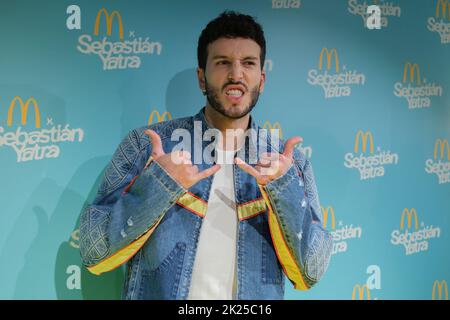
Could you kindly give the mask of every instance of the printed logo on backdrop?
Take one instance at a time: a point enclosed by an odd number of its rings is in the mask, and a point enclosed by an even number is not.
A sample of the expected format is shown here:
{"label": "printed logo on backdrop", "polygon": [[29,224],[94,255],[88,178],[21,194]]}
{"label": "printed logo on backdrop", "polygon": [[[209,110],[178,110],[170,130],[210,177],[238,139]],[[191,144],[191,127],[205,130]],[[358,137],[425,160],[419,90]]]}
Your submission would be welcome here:
{"label": "printed logo on backdrop", "polygon": [[[283,140],[283,134],[282,129],[280,123],[276,121],[272,124],[271,122],[267,120],[263,125],[262,129],[266,129],[271,133],[271,135],[274,130],[278,130],[278,137]],[[306,158],[311,159],[313,150],[311,146],[304,146],[303,143],[300,143],[295,146],[301,153],[303,153]]]}
{"label": "printed logo on backdrop", "polygon": [[[163,47],[161,43],[152,41],[148,36],[139,36],[133,31],[128,31],[123,26],[129,26],[125,22],[120,12],[116,10],[109,12],[106,8],[102,8],[98,12],[96,16],[91,34],[83,34],[78,37],[78,44],[75,48],[83,54],[97,56],[100,60],[102,64],[103,70],[132,69],[140,68],[143,59],[153,55],[160,55]],[[69,16],[68,20],[73,18]]]}
{"label": "printed logo on backdrop", "polygon": [[364,284],[355,284],[352,291],[352,300],[379,300],[374,294],[376,291],[381,290],[381,268],[377,265],[371,265],[367,267],[366,272],[369,276]]}
{"label": "printed logo on backdrop", "polygon": [[392,231],[391,236],[391,244],[396,245],[403,245],[405,249],[405,255],[410,255],[426,251],[428,251],[430,239],[439,238],[441,232],[439,227],[435,227],[432,225],[427,225],[422,221],[419,225],[419,220],[416,208],[407,209],[409,208],[404,208],[401,214],[399,228]]}
{"label": "printed logo on backdrop", "polygon": [[[80,266],[76,265],[69,265],[66,269],[67,278],[66,282],[66,286],[68,290],[81,290],[81,270]],[[73,248],[77,250],[79,250],[79,234],[80,230],[76,228],[71,234],[71,238],[69,242],[69,245]]]}
{"label": "printed logo on backdrop", "polygon": [[323,216],[323,227],[328,230],[330,230],[333,239],[333,243],[332,254],[335,254],[347,252],[348,246],[348,241],[352,239],[360,239],[362,235],[362,230],[361,226],[353,226],[353,224],[348,225],[343,223],[340,219],[336,229],[336,224],[334,208],[331,206],[326,207],[328,208],[321,207],[322,212]]}
{"label": "printed logo on backdrop", "polygon": [[361,17],[363,22],[363,26],[366,27],[370,26],[369,20],[371,19],[372,15],[368,9],[371,6],[375,6],[379,8],[380,18],[380,27],[384,28],[388,27],[388,22],[391,17],[401,17],[401,6],[397,5],[392,2],[387,2],[373,1],[373,3],[368,3],[367,1],[355,0],[348,0],[348,11],[353,15]]}
{"label": "printed logo on backdrop", "polygon": [[349,169],[358,169],[360,176],[360,180],[366,180],[385,176],[385,167],[388,165],[397,165],[399,160],[399,155],[388,150],[382,150],[380,146],[375,147],[373,134],[369,131],[364,132],[360,130],[356,133],[353,152],[346,153],[344,157],[344,166]]}
{"label": "printed logo on backdrop", "polygon": [[426,78],[421,78],[421,71],[419,65],[415,63],[406,62],[403,71],[403,75],[402,82],[396,82],[394,85],[394,93],[397,97],[407,99],[409,109],[427,108],[431,107],[431,98],[435,96],[442,96],[443,90],[441,86],[434,83],[428,83]]}
{"label": "printed logo on backdrop", "polygon": [[272,8],[275,9],[299,9],[301,5],[301,1],[299,0],[272,0]]}
{"label": "printed logo on backdrop", "polygon": [[[339,56],[337,51],[335,48],[329,49],[324,47],[319,56],[318,69],[309,69],[307,82],[311,85],[316,86],[321,86],[324,91],[324,98],[336,98],[350,96],[352,91],[352,86],[363,85],[365,84],[365,75],[355,70],[347,70],[347,66],[345,64],[341,66]],[[324,61],[324,56],[325,58],[325,64]]]}
{"label": "printed logo on backdrop", "polygon": [[165,121],[172,120],[172,116],[170,112],[166,111],[161,114],[158,110],[154,109],[150,114],[147,124],[150,125],[154,123],[157,123]]}
{"label": "printed logo on backdrop", "polygon": [[450,44],[450,0],[436,0],[436,4],[435,15],[428,18],[427,22],[427,27],[430,32],[434,32],[439,34],[440,38],[441,44]]}
{"label": "printed logo on backdrop", "polygon": [[448,286],[446,281],[444,280],[441,281],[435,280],[432,289],[432,300],[448,300],[449,295],[448,294]]}
{"label": "printed logo on backdrop", "polygon": [[267,120],[263,125],[263,129],[268,129],[271,134],[275,134],[275,131],[277,131],[278,137],[281,139],[283,139],[283,135],[281,126],[279,122],[275,122],[274,121],[273,126],[270,121]]}
{"label": "printed logo on backdrop", "polygon": [[352,300],[371,300],[370,290],[366,284],[360,285],[362,284],[355,284],[354,288],[353,286],[352,296]]}
{"label": "printed logo on backdrop", "polygon": [[[37,101],[33,96],[24,102],[21,97],[15,96],[10,103],[7,115],[6,127],[0,126],[0,147],[9,147],[13,149],[17,156],[17,162],[24,162],[59,157],[61,153],[61,143],[68,143],[81,142],[84,137],[84,131],[80,128],[74,129],[70,127],[70,124],[54,124],[52,118],[47,117],[45,128],[42,128],[41,117],[41,112]],[[29,109],[31,105],[34,112],[34,129],[29,123]],[[14,128],[13,124],[15,116],[17,116],[16,107],[17,105],[20,118],[20,125]]]}
{"label": "printed logo on backdrop", "polygon": [[450,183],[450,148],[449,143],[447,139],[436,139],[434,146],[434,151],[432,159],[427,159],[425,163],[425,171],[429,174],[436,174],[438,178],[438,184]]}

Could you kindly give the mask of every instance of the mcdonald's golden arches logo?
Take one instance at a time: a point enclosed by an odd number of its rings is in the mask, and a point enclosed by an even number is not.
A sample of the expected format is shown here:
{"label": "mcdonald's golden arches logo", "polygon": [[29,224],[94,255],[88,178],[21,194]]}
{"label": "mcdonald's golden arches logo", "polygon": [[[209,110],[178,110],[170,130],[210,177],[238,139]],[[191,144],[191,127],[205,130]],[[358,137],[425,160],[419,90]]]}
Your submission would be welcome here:
{"label": "mcdonald's golden arches logo", "polygon": [[330,214],[331,216],[331,229],[334,230],[335,228],[335,215],[334,210],[332,206],[327,206],[329,207],[325,208],[322,205],[321,209],[323,214],[323,227],[326,228],[329,220]]}
{"label": "mcdonald's golden arches logo", "polygon": [[445,19],[447,14],[448,21],[449,19],[450,21],[450,0],[437,0],[436,9],[436,18],[443,18]]}
{"label": "mcdonald's golden arches logo", "polygon": [[[448,300],[448,289],[447,282],[444,280],[441,281],[435,280],[433,285],[432,292],[432,300],[444,300]],[[437,292],[437,296],[436,294]]]}
{"label": "mcdonald's golden arches logo", "polygon": [[172,120],[172,115],[167,111],[163,112],[162,115],[160,114],[158,110],[154,109],[151,113],[148,120],[148,125],[155,123],[153,122],[155,115],[157,119],[157,123],[164,121],[168,120]]}
{"label": "mcdonald's golden arches logo", "polygon": [[438,159],[437,158],[439,154],[441,160],[445,158],[445,150],[447,150],[447,160],[449,160],[450,162],[450,150],[449,143],[447,139],[436,139],[434,149],[434,159]]}
{"label": "mcdonald's golden arches logo", "polygon": [[266,129],[271,131],[278,129],[279,131],[279,137],[281,140],[283,136],[282,133],[282,129],[280,124],[278,123],[280,122],[276,122],[272,125],[269,121],[266,121],[263,126],[263,129]]}
{"label": "mcdonald's golden arches logo", "polygon": [[107,30],[107,35],[111,37],[112,25],[114,18],[117,18],[119,30],[119,36],[122,41],[124,37],[123,26],[123,24],[121,15],[118,11],[114,10],[111,15],[108,12],[105,8],[101,8],[97,14],[94,27],[94,35],[98,36],[99,30],[100,21],[103,14],[105,15],[106,24]]}
{"label": "mcdonald's golden arches logo", "polygon": [[421,84],[420,69],[419,65],[415,63],[413,64],[410,63],[410,62],[406,62],[408,63],[405,63],[403,75],[403,83],[407,82],[407,78],[408,72],[409,70],[409,81],[410,83],[414,83],[414,75],[416,75],[416,82],[419,86]]}
{"label": "mcdonald's golden arches logo", "polygon": [[22,125],[26,125],[27,121],[28,109],[31,103],[33,105],[35,113],[35,124],[36,128],[40,128],[40,113],[38,105],[36,99],[33,97],[31,97],[24,103],[21,97],[17,96],[15,96],[11,102],[8,110],[7,119],[7,124],[8,126],[12,126],[13,121],[14,109],[17,101],[20,107],[21,117],[21,123]]}
{"label": "mcdonald's golden arches logo", "polygon": [[367,141],[369,138],[370,146],[370,153],[374,153],[374,142],[372,133],[369,131],[365,132],[364,134],[362,130],[359,130],[356,135],[355,139],[354,148],[354,152],[358,154],[359,146],[359,142],[361,137],[362,146],[361,147],[362,152],[366,152],[367,148]]}
{"label": "mcdonald's golden arches logo", "polygon": [[[367,285],[367,284],[362,285],[356,284],[353,289],[352,296],[352,300],[371,300],[370,294],[370,290]],[[366,299],[364,299],[364,293],[366,293]]]}
{"label": "mcdonald's golden arches logo", "polygon": [[334,55],[335,69],[336,72],[339,72],[339,58],[336,49],[334,48],[330,50],[324,47],[321,52],[319,58],[319,63],[318,67],[321,71],[323,68],[323,60],[324,54],[326,54],[327,62],[327,70],[330,70],[332,63],[331,65],[333,55]]}
{"label": "mcdonald's golden arches logo", "polygon": [[417,230],[419,226],[418,223],[418,219],[417,212],[415,208],[407,209],[409,208],[404,208],[404,209],[401,216],[400,223],[400,227],[401,231],[405,226],[404,221],[405,223],[405,217],[407,220],[407,228],[411,228],[412,226],[412,218],[414,218],[414,226],[416,230]]}

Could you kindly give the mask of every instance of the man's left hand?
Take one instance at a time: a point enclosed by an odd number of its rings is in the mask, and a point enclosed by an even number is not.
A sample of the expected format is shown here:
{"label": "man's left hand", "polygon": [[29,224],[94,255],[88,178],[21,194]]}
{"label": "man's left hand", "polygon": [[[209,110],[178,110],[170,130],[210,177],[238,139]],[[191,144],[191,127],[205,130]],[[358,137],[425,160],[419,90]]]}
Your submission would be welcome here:
{"label": "man's left hand", "polygon": [[254,177],[259,185],[265,185],[283,175],[287,172],[293,163],[293,154],[295,145],[302,142],[303,138],[297,136],[291,138],[286,141],[283,153],[274,152],[262,154],[257,164],[253,167],[248,164],[240,158],[235,158],[235,163],[243,170]]}

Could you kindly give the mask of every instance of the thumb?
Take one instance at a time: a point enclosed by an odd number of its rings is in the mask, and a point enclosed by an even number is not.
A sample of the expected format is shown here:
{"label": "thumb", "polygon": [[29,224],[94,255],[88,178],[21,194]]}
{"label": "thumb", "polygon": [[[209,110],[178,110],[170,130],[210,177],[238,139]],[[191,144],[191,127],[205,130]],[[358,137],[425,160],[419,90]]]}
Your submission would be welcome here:
{"label": "thumb", "polygon": [[197,180],[198,181],[199,181],[208,177],[214,174],[218,171],[219,171],[221,167],[219,164],[215,164],[215,165],[198,173],[195,177]]}
{"label": "thumb", "polygon": [[284,149],[283,155],[284,155],[287,157],[292,158],[295,145],[302,142],[304,140],[300,137],[296,136],[288,139],[285,144]]}
{"label": "thumb", "polygon": [[235,158],[235,163],[244,171],[256,178],[258,178],[260,175],[258,171],[254,168],[238,157]]}
{"label": "thumb", "polygon": [[150,129],[149,129],[145,131],[145,134],[147,134],[151,140],[152,146],[152,155],[155,159],[165,154],[164,150],[163,149],[161,139],[159,135],[154,131]]}

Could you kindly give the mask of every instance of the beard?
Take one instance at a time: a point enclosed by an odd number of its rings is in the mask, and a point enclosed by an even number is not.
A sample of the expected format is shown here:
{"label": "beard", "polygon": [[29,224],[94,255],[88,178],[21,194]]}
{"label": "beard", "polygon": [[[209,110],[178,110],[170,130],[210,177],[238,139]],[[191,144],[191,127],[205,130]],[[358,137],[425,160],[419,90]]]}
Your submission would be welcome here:
{"label": "beard", "polygon": [[[260,84],[256,86],[249,91],[247,90],[250,95],[250,103],[242,110],[238,113],[234,113],[231,109],[226,109],[220,101],[219,99],[220,89],[209,85],[205,77],[205,89],[208,103],[209,103],[212,108],[224,116],[231,119],[239,119],[245,116],[252,111],[256,104],[259,98],[259,90]],[[236,83],[229,82],[224,85],[223,89],[228,85],[239,84],[243,85],[246,89],[246,86],[240,82]]]}

